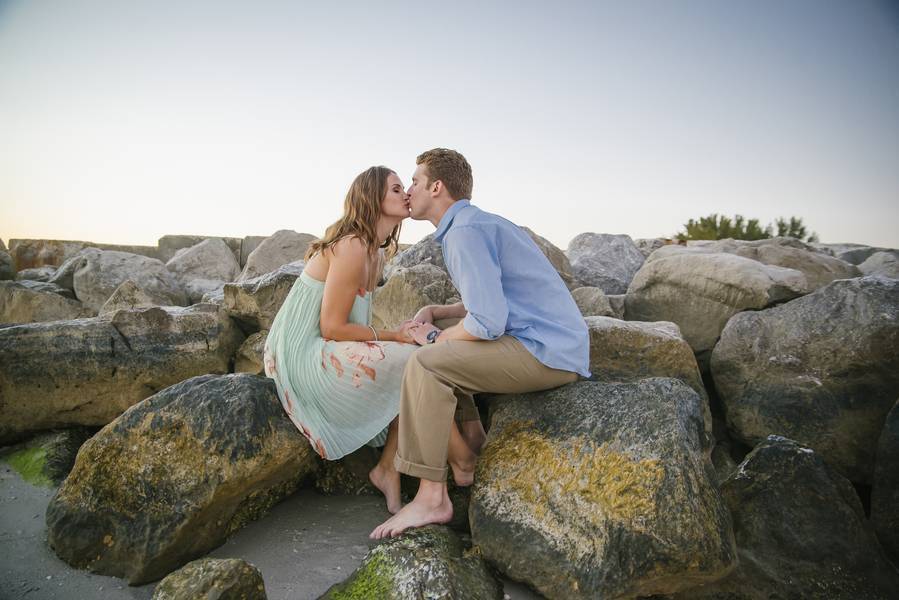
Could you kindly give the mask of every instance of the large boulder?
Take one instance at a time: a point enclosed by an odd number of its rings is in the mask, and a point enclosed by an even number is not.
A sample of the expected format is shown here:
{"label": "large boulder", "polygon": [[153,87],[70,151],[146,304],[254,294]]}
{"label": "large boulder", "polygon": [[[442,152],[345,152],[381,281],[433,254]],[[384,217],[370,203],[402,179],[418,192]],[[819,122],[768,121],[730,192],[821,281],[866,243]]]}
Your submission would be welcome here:
{"label": "large boulder", "polygon": [[187,299],[181,286],[161,261],[141,255],[115,251],[104,251],[93,248],[88,248],[73,257],[60,267],[51,282],[74,290],[76,297],[91,309],[98,311],[124,281],[131,280],[148,293],[160,299],[160,304],[180,306],[187,304]]}
{"label": "large boulder", "polygon": [[268,334],[268,330],[262,330],[249,336],[240,347],[235,355],[234,364],[234,371],[238,372],[256,374],[260,375],[264,373],[263,357],[264,351],[264,345]]}
{"label": "large boulder", "polygon": [[15,280],[27,280],[41,282],[49,282],[51,278],[55,275],[57,268],[53,266],[45,266],[41,267],[31,268],[24,269],[16,273]]}
{"label": "large boulder", "polygon": [[412,318],[419,309],[426,305],[435,304],[443,305],[452,301],[458,301],[458,292],[445,271],[431,264],[424,263],[412,267],[396,269],[388,281],[375,291],[372,303],[372,323],[377,328],[393,329],[404,321]]}
{"label": "large boulder", "polygon": [[862,506],[851,483],[831,469],[816,452],[783,437],[771,436],[757,446],[722,484],[721,492],[732,515],[740,565],[725,579],[682,592],[677,600],[766,600],[777,598],[807,598],[824,600],[893,599],[899,589],[899,572],[888,562],[866,522]]}
{"label": "large boulder", "polygon": [[131,279],[122,282],[100,309],[98,314],[103,315],[110,314],[122,309],[130,310],[154,307],[167,304],[165,299],[151,293],[141,288]]}
{"label": "large boulder", "polygon": [[0,444],[15,440],[31,432],[70,425],[105,425],[135,403],[172,384],[199,374],[228,372],[231,358],[244,336],[229,318],[215,306],[202,304],[187,308],[154,308],[133,311],[121,310],[110,316],[46,323],[39,323],[0,328],[0,439]]}
{"label": "large boulder", "polygon": [[16,278],[16,271],[13,259],[10,254],[3,250],[0,250],[0,281],[7,280],[11,280]]}
{"label": "large boulder", "polygon": [[583,317],[596,316],[618,317],[604,292],[599,287],[580,287],[575,289],[570,292]]}
{"label": "large boulder", "polygon": [[83,306],[81,302],[66,298],[56,293],[33,290],[20,282],[8,281],[0,281],[0,324],[17,324],[50,321],[76,319],[94,316],[95,312]]}
{"label": "large boulder", "polygon": [[767,310],[741,313],[730,320],[711,356],[711,372],[724,405],[728,427],[733,435],[751,447],[773,433],[807,444],[853,481],[870,483],[877,440],[899,388],[899,280],[873,277],[835,281],[810,295]]}
{"label": "large boulder", "polygon": [[261,329],[268,330],[291,288],[304,269],[304,263],[299,261],[278,267],[275,271],[253,279],[224,285],[221,305],[226,312],[243,323],[245,328],[257,331]]}
{"label": "large boulder", "polygon": [[563,251],[544,238],[526,227],[521,227],[531,238],[553,267],[558,273],[566,286],[570,291],[582,286],[574,277],[569,259]]}
{"label": "large boulder", "polygon": [[706,369],[709,355],[726,323],[736,313],[746,310],[757,310],[795,298],[809,292],[805,276],[796,270],[766,265],[754,260],[725,253],[705,254],[679,253],[672,256],[649,261],[642,267],[632,281],[625,300],[627,319],[637,321],[670,321],[676,323],[695,353],[702,369]]}
{"label": "large boulder", "polygon": [[871,497],[871,520],[880,541],[895,565],[899,568],[899,400],[888,415],[879,438],[875,463],[873,487]]}
{"label": "large boulder", "polygon": [[125,578],[133,585],[160,579],[173,570],[221,545],[232,532],[265,514],[270,507],[293,492],[316,468],[317,460],[308,443],[284,413],[271,379],[243,374],[198,376],[172,386],[137,404],[100,431],[81,448],[71,473],[51,500],[47,509],[48,542],[57,555],[70,565],[97,573]]}
{"label": "large boulder", "polygon": [[400,537],[388,539],[376,546],[364,557],[361,565],[347,580],[330,588],[320,599],[333,600],[356,598],[387,600],[403,600],[414,598],[453,600],[498,600],[503,597],[502,586],[484,562],[476,553],[468,552],[458,536],[446,527],[431,525],[425,527],[412,529]]}
{"label": "large boulder", "polygon": [[445,271],[447,270],[443,255],[441,244],[433,240],[433,234],[428,234],[415,244],[397,253],[386,265],[383,274],[383,279],[387,282],[391,277],[397,269],[407,269],[422,264],[428,264]]}
{"label": "large boulder", "polygon": [[241,559],[226,559],[202,558],[191,562],[167,576],[155,587],[152,600],[195,600],[199,599],[232,600],[267,600],[262,573],[254,566]]}
{"label": "large boulder", "polygon": [[11,239],[10,244],[10,252],[16,263],[17,270],[46,266],[59,266],[75,255],[87,248],[92,248],[136,254],[151,258],[158,258],[157,246],[102,244],[86,241],[59,240],[23,239]]}
{"label": "large boulder", "polygon": [[895,250],[875,252],[858,267],[861,272],[866,275],[879,275],[890,278],[899,279],[899,251]]}
{"label": "large boulder", "polygon": [[189,301],[194,304],[199,301],[205,293],[213,290],[221,286],[226,282],[234,281],[240,274],[241,270],[233,251],[226,244],[223,240],[216,238],[209,238],[194,246],[178,250],[174,256],[166,263],[166,268],[174,274],[176,279],[187,292]]}
{"label": "large boulder", "polygon": [[484,557],[510,578],[525,582],[549,598],[623,598],[669,593],[725,576],[735,564],[736,554],[730,520],[715,483],[715,472],[703,449],[703,413],[701,397],[677,379],[655,378],[629,383],[578,382],[546,392],[504,397],[495,406],[487,442],[476,470],[470,512],[472,538]]}
{"label": "large boulder", "polygon": [[809,287],[809,291],[820,288],[833,280],[858,277],[862,275],[860,269],[844,261],[825,254],[806,244],[793,238],[780,237],[753,241],[747,241],[728,239],[715,241],[704,245],[687,247],[675,245],[664,246],[653,253],[647,260],[648,262],[684,253],[726,253],[744,257],[769,265],[794,269],[804,274]]}
{"label": "large boulder", "polygon": [[290,230],[279,230],[271,236],[262,241],[249,255],[243,270],[235,281],[244,282],[274,271],[287,264],[303,261],[309,245],[317,239],[315,236]]}
{"label": "large boulder", "polygon": [[568,246],[567,253],[574,276],[583,286],[600,287],[606,294],[621,294],[626,292],[631,281],[645,261],[644,256],[628,235],[582,233],[572,239]]}
{"label": "large boulder", "polygon": [[179,251],[190,248],[208,240],[218,240],[224,243],[227,247],[236,261],[240,261],[242,241],[240,238],[222,237],[215,237],[192,235],[165,235],[157,241],[158,254],[157,258],[166,263],[170,261]]}
{"label": "large boulder", "polygon": [[590,338],[590,368],[593,380],[608,382],[632,382],[651,377],[668,377],[678,379],[692,388],[701,397],[705,430],[704,445],[711,447],[712,421],[708,396],[693,352],[674,323],[625,321],[610,317],[594,316],[585,318]]}
{"label": "large boulder", "polygon": [[247,236],[242,239],[240,245],[240,253],[239,262],[242,269],[245,266],[250,254],[264,241],[267,239],[267,236]]}
{"label": "large boulder", "polygon": [[887,248],[876,247],[860,244],[846,243],[828,244],[814,243],[813,246],[818,249],[844,261],[854,265],[860,265],[864,262],[871,256],[876,253],[891,250]]}

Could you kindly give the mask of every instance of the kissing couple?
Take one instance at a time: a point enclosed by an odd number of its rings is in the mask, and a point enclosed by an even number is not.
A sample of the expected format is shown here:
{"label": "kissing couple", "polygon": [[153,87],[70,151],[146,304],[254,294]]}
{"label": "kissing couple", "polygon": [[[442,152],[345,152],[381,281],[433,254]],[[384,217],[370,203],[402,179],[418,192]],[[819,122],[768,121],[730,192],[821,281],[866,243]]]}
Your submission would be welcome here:
{"label": "kissing couple", "polygon": [[[306,253],[305,266],[273,321],[264,348],[264,374],[274,380],[284,411],[323,459],[336,460],[364,445],[383,447],[381,458],[369,474],[370,481],[384,494],[391,517],[371,532],[372,539],[396,536],[408,528],[451,521],[453,510],[445,485],[449,468],[457,486],[472,485],[477,457],[487,437],[472,395],[478,393],[512,394],[549,389],[589,376],[589,340],[585,321],[561,278],[527,232],[510,221],[472,205],[472,168],[461,153],[438,147],[420,154],[408,191],[395,172],[381,165],[369,168],[354,179],[344,201],[344,213]],[[462,299],[458,304],[426,306],[394,330],[379,330],[371,325],[372,297],[387,258],[397,252],[401,222],[408,217],[435,225],[434,241],[441,244],[447,270]],[[400,472],[421,479],[415,499],[404,506],[401,501]]]}

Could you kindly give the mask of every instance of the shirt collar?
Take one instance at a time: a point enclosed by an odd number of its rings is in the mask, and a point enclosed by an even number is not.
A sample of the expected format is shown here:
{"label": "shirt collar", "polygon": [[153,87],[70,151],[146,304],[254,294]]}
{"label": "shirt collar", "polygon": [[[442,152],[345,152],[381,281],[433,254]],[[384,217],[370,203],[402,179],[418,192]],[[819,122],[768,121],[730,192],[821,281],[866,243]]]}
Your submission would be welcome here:
{"label": "shirt collar", "polygon": [[441,244],[444,236],[447,232],[455,217],[462,209],[470,205],[470,201],[467,199],[461,199],[454,202],[447,210],[442,217],[433,236],[433,240]]}

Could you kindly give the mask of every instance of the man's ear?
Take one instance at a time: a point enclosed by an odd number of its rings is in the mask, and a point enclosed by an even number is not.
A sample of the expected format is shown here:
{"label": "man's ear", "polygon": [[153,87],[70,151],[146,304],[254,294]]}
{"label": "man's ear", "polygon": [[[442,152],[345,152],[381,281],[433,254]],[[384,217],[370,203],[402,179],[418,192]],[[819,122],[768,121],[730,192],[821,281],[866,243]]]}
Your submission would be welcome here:
{"label": "man's ear", "polygon": [[434,196],[438,196],[441,192],[444,186],[441,180],[436,180],[432,182],[431,195]]}

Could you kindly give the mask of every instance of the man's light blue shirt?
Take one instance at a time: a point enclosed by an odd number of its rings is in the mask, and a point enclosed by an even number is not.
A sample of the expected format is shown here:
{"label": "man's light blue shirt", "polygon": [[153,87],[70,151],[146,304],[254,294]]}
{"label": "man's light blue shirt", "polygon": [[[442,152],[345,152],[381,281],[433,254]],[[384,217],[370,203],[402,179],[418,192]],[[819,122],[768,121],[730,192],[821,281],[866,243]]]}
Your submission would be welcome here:
{"label": "man's light blue shirt", "polygon": [[471,205],[468,200],[458,200],[443,214],[433,238],[441,244],[447,268],[468,313],[462,323],[465,330],[472,335],[487,340],[496,339],[505,334],[515,337],[542,363],[548,367],[570,371],[589,377],[589,336],[585,322],[574,300],[557,272],[527,233],[512,222]]}

